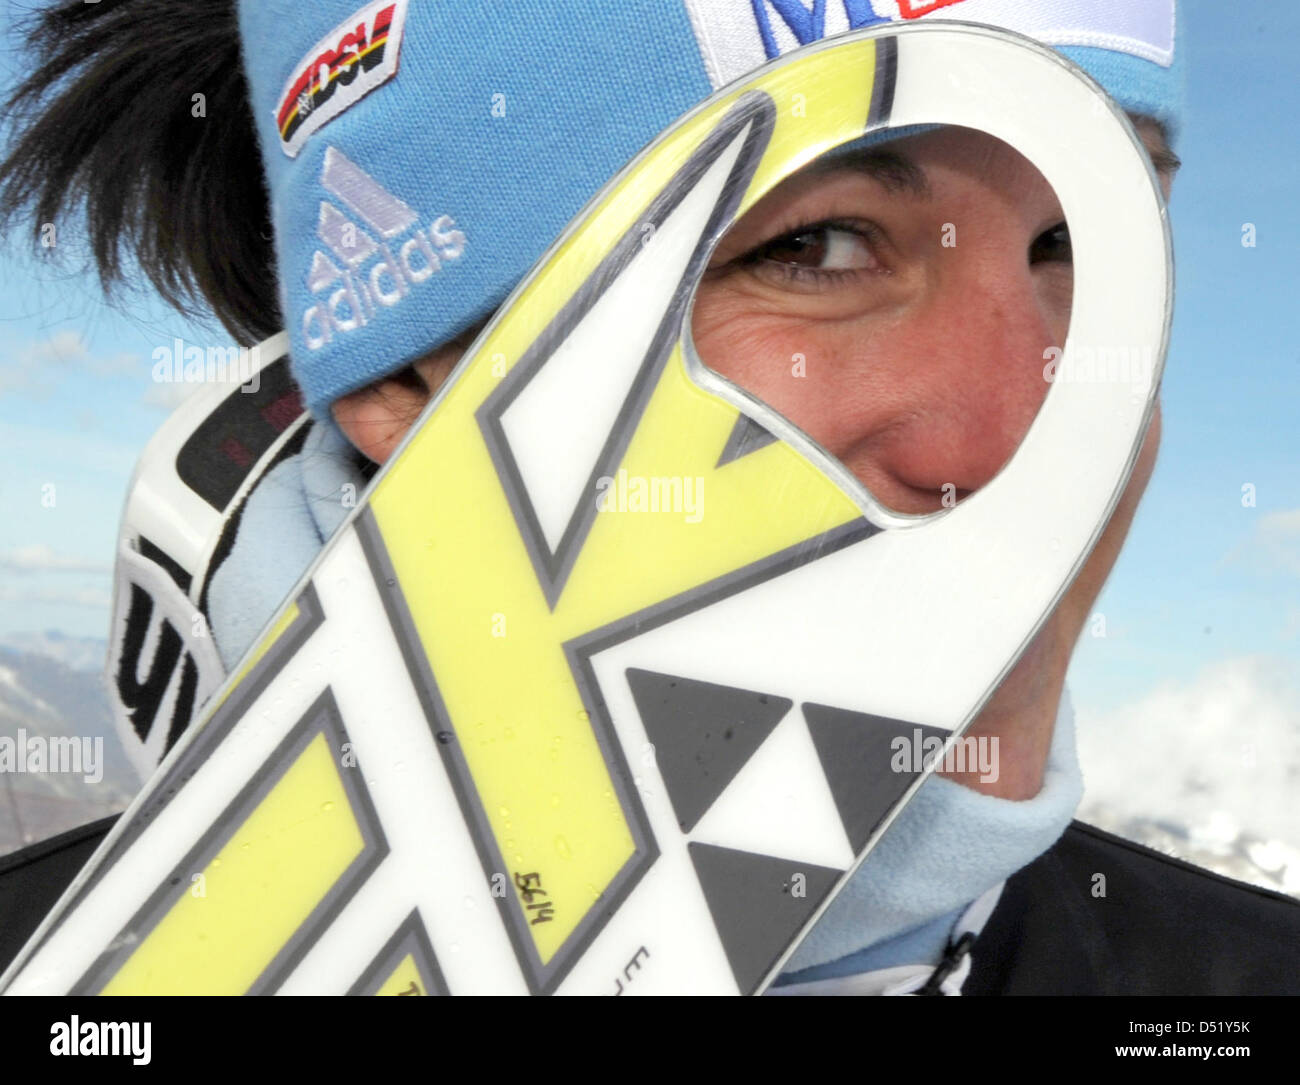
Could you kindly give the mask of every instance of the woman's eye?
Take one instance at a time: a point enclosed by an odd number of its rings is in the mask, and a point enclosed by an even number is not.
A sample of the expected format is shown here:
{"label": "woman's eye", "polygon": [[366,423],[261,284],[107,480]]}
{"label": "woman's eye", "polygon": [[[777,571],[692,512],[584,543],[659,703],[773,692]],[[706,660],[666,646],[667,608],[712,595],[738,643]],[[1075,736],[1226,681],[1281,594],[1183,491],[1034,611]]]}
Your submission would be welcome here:
{"label": "woman's eye", "polygon": [[880,264],[876,258],[869,240],[860,229],[825,224],[801,229],[765,244],[751,253],[746,262],[782,265],[787,268],[818,272],[848,272],[878,268]]}
{"label": "woman's eye", "polygon": [[1072,262],[1072,249],[1068,227],[1065,223],[1061,223],[1041,234],[1031,245],[1028,258],[1031,264],[1043,262]]}

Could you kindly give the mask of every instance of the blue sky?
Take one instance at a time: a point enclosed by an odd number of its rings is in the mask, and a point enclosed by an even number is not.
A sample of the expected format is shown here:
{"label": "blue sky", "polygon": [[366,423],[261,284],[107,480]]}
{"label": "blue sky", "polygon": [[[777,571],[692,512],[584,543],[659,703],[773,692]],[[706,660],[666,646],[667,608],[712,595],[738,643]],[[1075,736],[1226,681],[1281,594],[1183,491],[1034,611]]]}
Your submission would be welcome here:
{"label": "blue sky", "polygon": [[12,467],[0,476],[0,497],[8,514],[0,522],[0,633],[52,629],[79,636],[106,635],[111,565],[119,517],[134,463],[181,389],[151,381],[151,351],[180,334],[191,342],[223,342],[212,330],[197,328],[143,292],[131,305],[130,316],[104,307],[89,276],[56,276],[29,258],[14,258],[11,244],[0,259],[0,455]]}
{"label": "blue sky", "polygon": [[[1175,324],[1164,384],[1164,437],[1158,467],[1126,548],[1096,608],[1107,616],[1107,639],[1083,637],[1071,681],[1078,694],[1110,707],[1164,681],[1188,681],[1210,661],[1251,654],[1275,654],[1300,674],[1300,347],[1293,328],[1300,289],[1300,151],[1294,118],[1300,113],[1300,82],[1294,78],[1293,44],[1300,39],[1300,5],[1244,5],[1227,18],[1196,2],[1189,4],[1189,97],[1185,132],[1177,150],[1185,162],[1171,202],[1178,278]],[[1242,486],[1255,485],[1256,507],[1242,507]],[[1256,225],[1256,247],[1241,244],[1245,223]]]}
{"label": "blue sky", "polygon": [[[1179,286],[1173,341],[1164,388],[1165,438],[1157,470],[1127,547],[1097,608],[1106,618],[1106,638],[1083,637],[1070,680],[1080,709],[1102,712],[1128,705],[1167,683],[1193,683],[1212,665],[1244,657],[1262,657],[1300,674],[1300,348],[1291,328],[1300,287],[1300,161],[1295,134],[1300,98],[1291,49],[1300,38],[1300,4],[1247,5],[1228,18],[1215,3],[1184,3],[1192,77],[1185,132],[1177,149],[1186,163],[1172,202]],[[11,468],[0,475],[0,633],[52,628],[76,635],[104,635],[115,530],[132,466],[177,391],[150,381],[150,354],[177,336],[208,344],[226,341],[221,331],[192,325],[141,291],[119,310],[105,308],[90,274],[50,270],[13,239],[0,253],[0,454]],[[1256,247],[1241,246],[1243,224],[1256,227]],[[1255,486],[1256,507],[1242,507],[1242,486]],[[55,485],[55,507],[41,503],[45,485]]]}

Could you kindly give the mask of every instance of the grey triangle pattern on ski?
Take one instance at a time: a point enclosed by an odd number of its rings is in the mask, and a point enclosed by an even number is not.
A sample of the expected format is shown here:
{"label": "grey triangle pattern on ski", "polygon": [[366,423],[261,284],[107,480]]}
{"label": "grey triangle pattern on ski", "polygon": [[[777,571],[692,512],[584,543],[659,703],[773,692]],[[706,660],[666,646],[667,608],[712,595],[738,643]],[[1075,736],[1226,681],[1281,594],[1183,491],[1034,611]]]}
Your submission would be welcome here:
{"label": "grey triangle pattern on ski", "polygon": [[791,699],[629,667],[626,673],[633,699],[655,750],[656,761],[682,831],[690,831],[793,706]]}
{"label": "grey triangle pattern on ski", "polygon": [[915,730],[919,730],[923,740],[932,736],[946,738],[948,732],[943,729],[880,716],[821,705],[806,703],[801,708],[853,850],[859,853],[880,821],[921,772],[921,765],[912,766],[913,771],[897,772],[892,768],[894,739],[904,737],[911,749]]}
{"label": "grey triangle pattern on ski", "polygon": [[719,468],[776,441],[776,436],[741,412],[729,436],[715,467]]}
{"label": "grey triangle pattern on ski", "polygon": [[788,859],[693,842],[687,846],[701,887],[741,994],[752,994],[777,956],[788,947],[844,871]]}

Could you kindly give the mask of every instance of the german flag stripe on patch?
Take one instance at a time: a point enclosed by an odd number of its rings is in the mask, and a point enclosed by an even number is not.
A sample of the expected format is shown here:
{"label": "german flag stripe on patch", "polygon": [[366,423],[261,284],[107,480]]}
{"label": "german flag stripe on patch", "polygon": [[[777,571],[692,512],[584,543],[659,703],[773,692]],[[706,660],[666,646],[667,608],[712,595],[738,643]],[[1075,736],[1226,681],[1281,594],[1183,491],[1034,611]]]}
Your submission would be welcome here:
{"label": "german flag stripe on patch", "polygon": [[[368,71],[382,61],[388,38],[386,33],[382,38],[375,40],[364,52],[348,54],[348,59],[336,58],[331,64],[331,73],[329,79],[323,86],[316,81],[317,72],[303,74],[299,91],[285,103],[285,111],[282,116],[281,129],[282,138],[288,139],[302,119],[300,94],[307,92],[314,98],[330,87],[343,75],[352,71],[355,65],[359,62],[363,71]],[[310,74],[310,86],[306,85]]]}
{"label": "german flag stripe on patch", "polygon": [[374,0],[317,42],[296,65],[279,98],[275,119],[282,146],[291,157],[296,155],[308,136],[396,74],[408,0]]}

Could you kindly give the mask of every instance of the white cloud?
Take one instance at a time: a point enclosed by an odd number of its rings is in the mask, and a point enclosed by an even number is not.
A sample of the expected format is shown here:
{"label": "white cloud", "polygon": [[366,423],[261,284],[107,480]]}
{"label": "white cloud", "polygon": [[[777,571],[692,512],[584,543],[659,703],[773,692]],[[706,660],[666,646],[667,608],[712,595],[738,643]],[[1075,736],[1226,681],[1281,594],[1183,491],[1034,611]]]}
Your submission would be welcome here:
{"label": "white cloud", "polygon": [[1186,826],[1195,832],[1221,832],[1229,822],[1244,835],[1300,847],[1300,672],[1294,660],[1244,656],[1207,665],[1190,683],[1164,683],[1136,702],[1105,713],[1092,713],[1083,704],[1077,707],[1079,750],[1086,781],[1084,807],[1104,807],[1120,817],[1155,819]]}
{"label": "white cloud", "polygon": [[17,588],[10,585],[0,584],[0,602],[18,604],[53,605],[69,605],[107,611],[111,604],[111,592],[95,587],[39,589]]}
{"label": "white cloud", "polygon": [[169,382],[153,382],[146,388],[140,400],[146,406],[156,408],[170,413],[204,385],[197,383]]}
{"label": "white cloud", "polygon": [[10,359],[0,364],[0,394],[36,390],[36,382],[31,369],[14,359]]}
{"label": "white cloud", "polygon": [[30,344],[18,354],[20,358],[31,364],[49,364],[53,363],[74,364],[86,360],[90,354],[83,335],[78,331],[66,329],[56,333],[47,340]]}
{"label": "white cloud", "polygon": [[1266,513],[1257,524],[1256,536],[1265,556],[1278,566],[1300,576],[1300,509]]}
{"label": "white cloud", "polygon": [[111,355],[99,355],[89,358],[85,367],[92,374],[103,377],[130,375],[141,375],[146,372],[144,361],[140,356],[128,353],[120,353]]}
{"label": "white cloud", "polygon": [[1267,512],[1260,515],[1250,535],[1223,558],[1223,564],[1243,563],[1261,571],[1282,571],[1300,577],[1300,508]]}
{"label": "white cloud", "polygon": [[33,544],[0,552],[0,568],[20,572],[101,573],[111,572],[111,566],[105,563],[59,554],[46,544]]}
{"label": "white cloud", "polygon": [[28,343],[12,352],[0,362],[0,391],[21,392],[38,395],[48,394],[60,379],[87,374],[100,377],[114,377],[145,372],[145,363],[141,357],[127,353],[104,355],[94,354],[82,333],[74,329],[63,329],[54,333],[47,339]]}
{"label": "white cloud", "polygon": [[1292,606],[1287,609],[1285,622],[1282,634],[1283,638],[1288,639],[1294,639],[1300,636],[1300,606]]}

